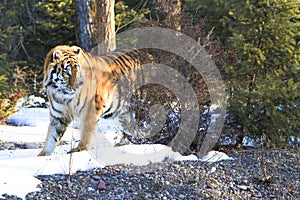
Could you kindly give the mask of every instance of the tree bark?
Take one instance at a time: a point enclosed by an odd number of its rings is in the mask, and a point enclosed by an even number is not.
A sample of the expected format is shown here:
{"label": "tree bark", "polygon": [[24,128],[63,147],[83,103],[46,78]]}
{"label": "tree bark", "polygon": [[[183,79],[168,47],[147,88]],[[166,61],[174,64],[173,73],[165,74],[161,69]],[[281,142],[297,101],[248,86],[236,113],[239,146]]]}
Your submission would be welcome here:
{"label": "tree bark", "polygon": [[98,43],[97,54],[101,54],[112,51],[116,49],[115,20],[114,21],[115,16],[114,11],[115,0],[96,0],[97,4],[98,4],[97,7],[101,9],[99,9],[98,18],[96,19],[99,19],[97,30],[99,42]]}
{"label": "tree bark", "polygon": [[76,0],[77,18],[77,36],[78,44],[85,50],[89,52],[92,46],[92,40],[93,36],[92,31],[92,21],[93,17],[92,14],[92,10],[91,3],[88,2],[90,1],[84,0]]}
{"label": "tree bark", "polygon": [[116,48],[115,32],[114,9],[115,0],[76,0],[77,14],[77,20],[78,24],[77,29],[77,37],[78,43],[83,49],[87,51],[91,51],[94,47],[98,47],[93,52],[97,54],[100,54],[112,51]]}

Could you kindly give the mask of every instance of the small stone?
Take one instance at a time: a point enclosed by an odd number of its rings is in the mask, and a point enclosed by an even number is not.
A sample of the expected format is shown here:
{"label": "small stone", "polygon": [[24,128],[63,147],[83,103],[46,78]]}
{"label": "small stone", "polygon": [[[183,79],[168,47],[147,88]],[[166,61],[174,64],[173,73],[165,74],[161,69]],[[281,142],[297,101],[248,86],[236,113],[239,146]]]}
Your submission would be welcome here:
{"label": "small stone", "polygon": [[96,191],[93,189],[95,188],[90,187],[89,187],[86,189],[90,192]]}
{"label": "small stone", "polygon": [[40,147],[36,144],[32,143],[25,143],[23,146],[24,149],[37,149]]}
{"label": "small stone", "polygon": [[101,181],[100,181],[98,185],[98,189],[101,190],[106,190],[106,187],[105,182]]}
{"label": "small stone", "polygon": [[96,180],[100,180],[102,178],[99,176],[95,175],[91,177]]}
{"label": "small stone", "polygon": [[220,197],[222,193],[220,192],[222,191],[211,189],[206,189],[206,191],[210,193],[214,196],[216,197]]}
{"label": "small stone", "polygon": [[235,189],[234,184],[235,183],[231,182],[229,184],[229,188],[234,189]]}
{"label": "small stone", "polygon": [[62,190],[63,188],[63,186],[59,184],[58,183],[57,188],[58,190]]}
{"label": "small stone", "polygon": [[213,189],[217,187],[218,186],[212,183],[207,183],[207,187],[211,189]]}
{"label": "small stone", "polygon": [[242,183],[247,184],[248,182],[248,180],[247,179],[243,179],[242,182]]}
{"label": "small stone", "polygon": [[249,188],[249,186],[243,185],[237,185],[237,189],[238,188],[242,190],[248,190]]}
{"label": "small stone", "polygon": [[212,167],[208,172],[208,174],[214,173],[216,171],[216,167]]}
{"label": "small stone", "polygon": [[185,195],[181,194],[179,196],[180,199],[184,199],[185,197]]}

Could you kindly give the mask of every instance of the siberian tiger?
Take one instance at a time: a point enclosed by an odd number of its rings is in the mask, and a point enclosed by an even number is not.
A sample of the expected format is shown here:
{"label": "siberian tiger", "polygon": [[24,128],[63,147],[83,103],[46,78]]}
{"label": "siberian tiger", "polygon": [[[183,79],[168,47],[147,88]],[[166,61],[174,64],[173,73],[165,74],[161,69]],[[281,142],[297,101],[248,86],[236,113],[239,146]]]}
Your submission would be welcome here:
{"label": "siberian tiger", "polygon": [[119,93],[117,83],[119,79],[130,71],[135,71],[144,63],[151,62],[150,56],[142,51],[136,50],[127,51],[123,50],[115,51],[98,57],[94,56],[77,46],[73,46],[59,45],[50,50],[46,57],[44,65],[44,77],[43,84],[46,89],[49,102],[50,120],[45,146],[38,156],[46,156],[52,153],[65,132],[67,127],[75,117],[79,118],[81,125],[80,131],[81,133],[81,138],[78,146],[70,151],[71,153],[84,150],[88,150],[92,142],[96,127],[98,117],[108,118],[113,117],[118,114],[121,108],[121,104],[118,97]]}

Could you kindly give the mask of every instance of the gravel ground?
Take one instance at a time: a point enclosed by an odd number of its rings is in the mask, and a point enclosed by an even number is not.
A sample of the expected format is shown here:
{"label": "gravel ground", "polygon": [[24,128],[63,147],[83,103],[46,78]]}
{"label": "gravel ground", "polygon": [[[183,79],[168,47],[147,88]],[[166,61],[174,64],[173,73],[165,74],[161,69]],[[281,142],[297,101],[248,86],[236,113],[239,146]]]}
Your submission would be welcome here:
{"label": "gravel ground", "polygon": [[[42,182],[39,186],[42,191],[29,193],[25,199],[121,199],[231,199],[300,199],[300,159],[299,151],[273,150],[242,150],[244,151],[227,152],[235,160],[216,162],[218,163],[207,163],[191,161],[152,163],[146,166],[120,165],[108,166],[102,169],[95,169],[90,171],[80,172],[70,175],[37,176]],[[18,199],[13,196],[2,196],[2,199]]]}

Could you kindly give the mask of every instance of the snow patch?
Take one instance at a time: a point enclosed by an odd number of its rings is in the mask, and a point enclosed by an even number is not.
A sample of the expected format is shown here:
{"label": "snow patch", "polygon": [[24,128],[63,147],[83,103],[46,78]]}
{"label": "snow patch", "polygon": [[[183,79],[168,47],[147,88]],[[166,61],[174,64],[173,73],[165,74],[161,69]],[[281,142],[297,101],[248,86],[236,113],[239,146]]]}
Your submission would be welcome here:
{"label": "snow patch", "polygon": [[206,162],[216,162],[224,160],[232,160],[234,159],[230,157],[226,154],[222,152],[216,151],[209,151],[211,152],[207,152],[209,153],[203,157],[199,159],[199,161]]}
{"label": "snow patch", "polygon": [[[173,152],[170,147],[158,144],[152,145],[135,145],[131,144],[118,147],[113,146],[118,143],[121,136],[118,128],[118,122],[111,120],[106,120],[100,119],[98,123],[97,136],[99,140],[91,151],[85,151],[72,154],[65,154],[72,148],[71,144],[76,145],[76,141],[80,139],[79,130],[74,127],[79,125],[75,121],[72,126],[68,128],[62,140],[70,144],[58,146],[52,156],[38,157],[37,156],[41,149],[4,150],[0,152],[0,195],[4,194],[15,195],[24,199],[27,193],[40,190],[36,186],[41,182],[35,176],[40,175],[63,174],[73,173],[79,170],[85,170],[123,163],[131,163],[137,165],[146,165],[152,162],[160,162],[167,159],[172,161],[187,160],[215,162],[220,160],[229,159],[233,159],[220,152],[209,152],[208,155],[199,160],[195,155],[183,156],[176,152]],[[49,119],[49,114],[48,109],[40,108],[22,108],[19,112],[14,115],[7,121],[14,126],[0,126],[0,140],[8,142],[44,142],[47,134]]]}

